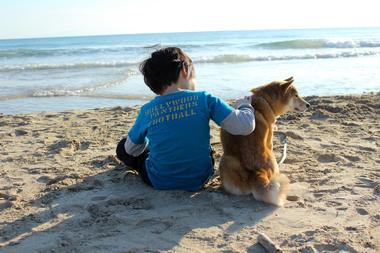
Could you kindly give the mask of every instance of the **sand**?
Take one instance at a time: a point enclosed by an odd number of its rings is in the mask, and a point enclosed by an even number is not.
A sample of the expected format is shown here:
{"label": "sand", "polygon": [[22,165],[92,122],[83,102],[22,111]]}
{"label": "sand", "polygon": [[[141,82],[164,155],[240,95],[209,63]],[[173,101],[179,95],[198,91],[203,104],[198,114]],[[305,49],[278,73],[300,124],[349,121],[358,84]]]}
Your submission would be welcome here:
{"label": "sand", "polygon": [[[289,140],[288,157],[280,168],[291,180],[290,194],[294,197],[280,209],[254,200],[252,196],[235,196],[225,193],[220,187],[218,172],[208,185],[200,192],[164,191],[154,190],[143,184],[139,177],[125,168],[115,157],[114,150],[119,139],[127,134],[135,119],[139,108],[124,108],[120,107],[56,113],[38,113],[18,115],[0,115],[0,252],[265,252],[257,242],[257,235],[262,232],[266,234],[286,252],[380,252],[380,92],[359,95],[327,97],[306,97],[313,107],[309,112],[285,115],[278,120],[278,131],[287,134]],[[213,124],[211,143],[216,152],[217,165],[222,153],[218,127]],[[274,146],[279,158],[283,148],[277,140]]]}

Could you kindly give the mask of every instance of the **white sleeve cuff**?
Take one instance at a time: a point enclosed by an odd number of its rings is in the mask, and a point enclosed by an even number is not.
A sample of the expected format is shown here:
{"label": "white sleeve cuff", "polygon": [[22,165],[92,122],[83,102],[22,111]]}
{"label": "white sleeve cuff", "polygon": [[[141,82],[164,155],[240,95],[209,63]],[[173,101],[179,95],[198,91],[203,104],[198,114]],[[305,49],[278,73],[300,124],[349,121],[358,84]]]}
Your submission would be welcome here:
{"label": "white sleeve cuff", "polygon": [[231,134],[236,135],[248,135],[252,133],[254,131],[255,127],[255,123],[254,110],[252,106],[248,105],[244,104],[246,105],[240,105],[240,109],[236,109],[232,112],[222,121],[221,126],[222,128]]}
{"label": "white sleeve cuff", "polygon": [[124,146],[126,153],[135,157],[136,157],[143,153],[145,150],[148,144],[148,143],[146,140],[144,143],[140,144],[136,144],[131,141],[128,137],[124,145]]}

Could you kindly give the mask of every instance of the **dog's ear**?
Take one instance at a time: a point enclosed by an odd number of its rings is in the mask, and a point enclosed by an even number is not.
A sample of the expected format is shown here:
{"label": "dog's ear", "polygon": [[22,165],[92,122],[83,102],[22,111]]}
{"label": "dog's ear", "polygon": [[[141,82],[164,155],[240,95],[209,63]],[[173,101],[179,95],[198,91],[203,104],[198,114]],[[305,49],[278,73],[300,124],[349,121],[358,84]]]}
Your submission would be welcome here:
{"label": "dog's ear", "polygon": [[293,82],[294,80],[292,76],[288,78],[283,81],[289,82],[289,81]]}
{"label": "dog's ear", "polygon": [[291,86],[291,85],[293,82],[293,80],[289,81],[287,81],[283,83],[280,84],[281,87],[285,89],[286,89]]}
{"label": "dog's ear", "polygon": [[285,82],[281,84],[281,86],[285,92],[286,94],[289,90],[289,89],[294,81],[292,77],[291,77],[287,79],[285,79]]}

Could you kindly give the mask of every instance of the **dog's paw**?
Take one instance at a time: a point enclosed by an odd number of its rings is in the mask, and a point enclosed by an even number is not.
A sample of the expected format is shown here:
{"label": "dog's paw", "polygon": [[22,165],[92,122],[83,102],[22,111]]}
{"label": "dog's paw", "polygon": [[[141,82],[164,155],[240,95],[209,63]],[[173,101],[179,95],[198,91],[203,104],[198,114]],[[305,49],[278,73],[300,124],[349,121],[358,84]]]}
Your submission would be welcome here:
{"label": "dog's paw", "polygon": [[272,182],[269,186],[269,190],[272,191],[278,191],[276,192],[280,191],[281,185],[279,182],[274,182],[273,184]]}

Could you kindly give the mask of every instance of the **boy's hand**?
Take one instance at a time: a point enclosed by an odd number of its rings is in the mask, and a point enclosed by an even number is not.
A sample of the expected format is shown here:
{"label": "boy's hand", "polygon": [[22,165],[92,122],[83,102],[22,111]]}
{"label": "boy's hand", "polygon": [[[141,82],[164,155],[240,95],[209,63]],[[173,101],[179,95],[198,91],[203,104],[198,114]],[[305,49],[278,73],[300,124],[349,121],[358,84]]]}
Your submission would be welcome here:
{"label": "boy's hand", "polygon": [[244,98],[236,100],[236,101],[233,107],[236,109],[237,109],[243,105],[251,105],[252,101],[252,95],[248,95],[250,96],[245,96]]}

